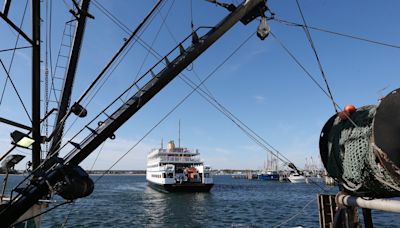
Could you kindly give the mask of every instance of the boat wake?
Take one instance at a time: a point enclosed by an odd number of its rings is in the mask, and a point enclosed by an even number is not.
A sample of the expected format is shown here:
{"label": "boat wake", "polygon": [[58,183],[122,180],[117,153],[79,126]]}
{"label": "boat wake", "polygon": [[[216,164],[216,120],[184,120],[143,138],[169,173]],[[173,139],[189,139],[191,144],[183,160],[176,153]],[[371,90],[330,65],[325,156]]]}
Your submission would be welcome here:
{"label": "boat wake", "polygon": [[129,184],[127,184],[119,185],[115,187],[115,190],[127,191],[144,192],[147,187],[147,186],[146,182],[140,182],[138,183],[133,184],[135,185]]}

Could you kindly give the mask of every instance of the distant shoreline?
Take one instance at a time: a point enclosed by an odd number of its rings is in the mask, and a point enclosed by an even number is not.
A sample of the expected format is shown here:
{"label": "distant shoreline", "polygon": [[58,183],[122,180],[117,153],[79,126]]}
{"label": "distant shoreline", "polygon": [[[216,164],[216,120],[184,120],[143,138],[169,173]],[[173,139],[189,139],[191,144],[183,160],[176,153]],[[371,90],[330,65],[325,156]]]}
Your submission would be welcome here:
{"label": "distant shoreline", "polygon": [[[115,172],[115,171],[105,171],[96,170],[95,172],[91,171],[85,171],[91,176],[102,176],[100,175],[109,176],[145,176],[146,174],[146,172],[144,171],[131,173],[133,172],[129,171],[123,172],[119,171]],[[7,175],[12,176],[26,176],[30,174],[28,173],[10,173]],[[0,173],[0,176],[5,176],[6,174],[4,173]],[[105,172],[111,172],[109,173],[103,173]]]}
{"label": "distant shoreline", "polygon": [[145,173],[143,174],[134,174],[126,173],[116,174],[112,173],[110,174],[106,173],[108,174],[94,173],[96,174],[88,174],[91,176],[143,176],[147,175]]}

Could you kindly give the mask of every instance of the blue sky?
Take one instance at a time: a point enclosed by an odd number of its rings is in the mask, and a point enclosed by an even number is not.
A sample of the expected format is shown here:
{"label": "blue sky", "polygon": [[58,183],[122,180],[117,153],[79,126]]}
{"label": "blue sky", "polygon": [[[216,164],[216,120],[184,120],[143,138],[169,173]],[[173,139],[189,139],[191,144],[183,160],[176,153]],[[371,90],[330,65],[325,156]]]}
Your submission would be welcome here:
{"label": "blue sky", "polygon": [[[195,71],[203,79],[252,33],[254,36],[205,83],[217,100],[271,144],[300,167],[304,165],[306,157],[318,157],[318,137],[323,124],[334,112],[331,102],[292,60],[272,36],[261,42],[255,34],[259,21],[254,21],[248,25],[237,24],[193,64]],[[229,120],[198,95],[194,93],[120,162],[116,165],[114,169],[144,169],[146,165],[146,155],[149,150],[159,146],[161,140],[178,140],[178,121],[181,119],[182,146],[199,149],[204,160],[214,168],[256,169],[262,167],[267,153],[251,141]],[[376,104],[379,98],[399,86],[399,49],[381,46],[311,30],[311,34],[336,101],[341,106],[351,103],[358,107],[370,104]],[[302,0],[301,5],[308,25],[393,44],[400,44],[399,15],[397,11],[400,5],[399,1],[343,1],[322,1]],[[173,82],[162,91],[120,129],[116,133],[116,140],[106,142],[93,169],[107,169],[124,153],[130,148],[186,95],[192,90],[177,77]],[[73,101],[79,97],[123,42],[128,35],[108,20],[93,3],[89,11],[97,18],[88,22],[74,89]],[[67,126],[72,126],[66,135],[68,139],[129,85],[137,75],[141,74],[157,61],[152,55],[146,59],[143,69],[138,73],[147,51],[136,43],[92,101],[83,101],[89,112],[88,117],[73,124],[74,118],[68,119]],[[161,10],[161,17],[158,13],[140,37],[150,44],[154,41],[153,48],[163,55],[190,33],[190,1],[168,0]],[[302,29],[270,21],[271,30],[291,51],[322,86],[323,81],[315,58]],[[154,1],[98,1],[114,14],[132,31],[150,9]],[[17,51],[11,73],[14,81],[30,111],[30,49]],[[207,26],[214,25],[227,14],[226,10],[203,1],[193,0],[193,18],[195,26]],[[59,48],[64,22],[70,18],[63,1],[53,1],[52,41],[51,48],[54,66]],[[6,89],[7,95],[0,106],[0,116],[29,125],[29,121],[9,83]],[[269,6],[277,18],[302,23],[295,0],[269,0]],[[1,22],[0,50],[14,46],[15,37],[5,23]],[[0,148],[3,152],[10,147],[9,133],[15,128],[0,124]],[[10,17],[19,23],[23,1],[18,1],[12,8]],[[97,155],[96,151],[83,164],[83,168],[91,168]],[[11,52],[0,53],[0,57],[8,67],[10,62]],[[5,72],[0,69],[0,86],[5,84]],[[192,71],[185,70],[184,74],[198,82]],[[23,27],[29,35],[30,20],[25,20]],[[45,3],[42,7],[42,17],[45,18]],[[167,16],[166,22],[162,24],[162,18]],[[86,135],[78,136],[77,142]],[[25,46],[25,42],[21,40],[20,45]],[[29,150],[18,151],[27,154]],[[67,146],[63,154],[69,152]],[[19,168],[24,167],[25,159]],[[156,31],[161,27],[159,36]],[[168,30],[174,34],[172,38]]]}

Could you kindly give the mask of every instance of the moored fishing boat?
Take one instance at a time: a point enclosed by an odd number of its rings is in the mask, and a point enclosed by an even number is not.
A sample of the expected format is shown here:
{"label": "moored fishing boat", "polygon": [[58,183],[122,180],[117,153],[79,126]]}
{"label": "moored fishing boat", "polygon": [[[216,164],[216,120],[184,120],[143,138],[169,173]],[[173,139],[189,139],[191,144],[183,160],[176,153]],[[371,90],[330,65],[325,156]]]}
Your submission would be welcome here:
{"label": "moored fishing boat", "polygon": [[267,172],[263,172],[259,174],[258,175],[258,179],[261,180],[271,180],[278,181],[279,179],[279,173],[276,171],[265,171]]}
{"label": "moored fishing boat", "polygon": [[149,186],[158,190],[169,192],[209,192],[213,186],[213,179],[210,172],[211,170],[210,166],[205,166],[203,161],[200,160],[198,150],[194,151],[194,152],[186,148],[175,147],[174,141],[170,141],[166,149],[161,148],[152,150],[148,155],[148,160],[147,164],[146,177]]}

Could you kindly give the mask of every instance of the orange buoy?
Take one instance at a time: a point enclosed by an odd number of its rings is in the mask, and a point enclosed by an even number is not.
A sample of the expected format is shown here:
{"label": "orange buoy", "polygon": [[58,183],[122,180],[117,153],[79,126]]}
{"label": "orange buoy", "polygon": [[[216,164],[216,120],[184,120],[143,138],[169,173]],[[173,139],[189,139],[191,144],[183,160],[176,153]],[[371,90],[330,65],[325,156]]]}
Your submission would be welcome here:
{"label": "orange buoy", "polygon": [[339,119],[345,120],[353,113],[356,111],[356,107],[354,105],[348,104],[350,105],[346,105],[343,111],[338,113],[338,116],[341,118]]}
{"label": "orange buoy", "polygon": [[356,107],[354,105],[350,104],[348,105],[346,105],[344,109],[344,111],[345,111],[350,114],[354,113],[356,111]]}

